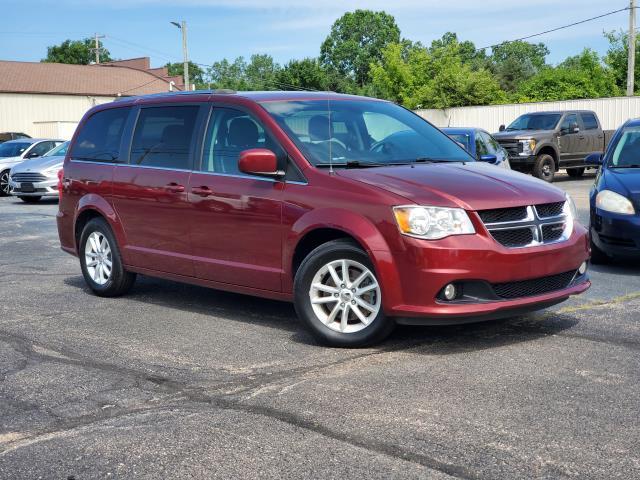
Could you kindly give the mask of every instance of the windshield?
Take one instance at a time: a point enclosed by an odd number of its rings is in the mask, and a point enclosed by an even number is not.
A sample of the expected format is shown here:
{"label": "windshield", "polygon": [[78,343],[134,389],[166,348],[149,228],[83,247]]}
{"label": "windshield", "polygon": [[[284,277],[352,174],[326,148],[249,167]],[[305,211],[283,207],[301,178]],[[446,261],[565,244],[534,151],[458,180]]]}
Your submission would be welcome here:
{"label": "windshield", "polygon": [[287,101],[263,102],[262,105],[278,123],[311,163],[317,166],[344,166],[400,164],[418,161],[447,161],[470,162],[475,160],[456,143],[416,114],[389,102],[369,100],[309,100],[305,101]]}
{"label": "windshield", "polygon": [[20,155],[32,145],[31,143],[21,142],[17,142],[15,143],[11,142],[8,142],[0,144],[0,158],[7,157],[14,157]]}
{"label": "windshield", "polygon": [[519,117],[506,128],[507,131],[520,130],[551,130],[555,129],[557,124],[561,117],[561,114],[526,114]]}
{"label": "windshield", "polygon": [[470,137],[468,134],[456,133],[455,134],[451,133],[447,133],[448,136],[460,144],[468,151],[470,150]]}
{"label": "windshield", "polygon": [[620,168],[628,168],[640,166],[640,126],[630,127],[624,128],[622,133],[616,145],[609,163],[609,167]]}
{"label": "windshield", "polygon": [[68,146],[70,142],[67,141],[50,150],[42,156],[44,157],[57,156],[64,156],[66,155]]}

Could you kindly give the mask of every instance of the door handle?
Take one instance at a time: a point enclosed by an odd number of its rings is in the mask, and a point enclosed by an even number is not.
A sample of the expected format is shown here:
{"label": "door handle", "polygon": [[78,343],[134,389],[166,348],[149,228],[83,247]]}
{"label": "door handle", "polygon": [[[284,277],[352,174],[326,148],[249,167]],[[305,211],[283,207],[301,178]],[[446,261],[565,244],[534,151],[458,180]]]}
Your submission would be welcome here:
{"label": "door handle", "polygon": [[181,193],[185,191],[185,187],[174,182],[170,183],[165,186],[165,190],[166,190],[172,193]]}
{"label": "door handle", "polygon": [[194,194],[202,197],[206,197],[214,194],[214,192],[209,188],[205,186],[201,186],[203,187],[193,187],[191,191]]}
{"label": "door handle", "polygon": [[586,138],[584,137],[586,136],[580,136],[577,138],[582,139]]}

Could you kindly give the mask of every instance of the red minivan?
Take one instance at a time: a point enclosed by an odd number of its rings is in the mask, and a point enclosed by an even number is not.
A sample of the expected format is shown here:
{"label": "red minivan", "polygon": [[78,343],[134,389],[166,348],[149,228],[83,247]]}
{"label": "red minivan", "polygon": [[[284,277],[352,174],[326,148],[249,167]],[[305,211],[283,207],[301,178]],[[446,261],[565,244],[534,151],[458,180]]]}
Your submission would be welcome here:
{"label": "red minivan", "polygon": [[71,143],[60,179],[60,203],[57,221],[62,249],[78,257],[86,283],[98,296],[119,296],[131,288],[137,273],[292,302],[301,320],[320,341],[335,346],[361,346],[383,340],[397,323],[446,325],[506,317],[554,305],[588,289],[587,265],[590,253],[587,232],[576,220],[574,203],[564,192],[542,181],[476,160],[439,130],[412,112],[387,101],[329,93],[200,91],[131,98],[93,107],[83,118]]}

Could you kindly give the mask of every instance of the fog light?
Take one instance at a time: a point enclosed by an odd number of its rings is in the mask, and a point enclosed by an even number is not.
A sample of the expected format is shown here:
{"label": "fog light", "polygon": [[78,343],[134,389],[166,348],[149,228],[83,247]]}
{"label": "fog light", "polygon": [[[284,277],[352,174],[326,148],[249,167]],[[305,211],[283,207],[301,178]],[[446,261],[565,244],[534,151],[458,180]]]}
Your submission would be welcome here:
{"label": "fog light", "polygon": [[584,275],[586,273],[587,269],[587,263],[585,262],[583,262],[580,266],[578,270],[578,271],[580,275]]}
{"label": "fog light", "polygon": [[456,298],[457,292],[455,285],[451,284],[447,284],[449,285],[446,285],[443,291],[443,294],[446,300],[452,300]]}

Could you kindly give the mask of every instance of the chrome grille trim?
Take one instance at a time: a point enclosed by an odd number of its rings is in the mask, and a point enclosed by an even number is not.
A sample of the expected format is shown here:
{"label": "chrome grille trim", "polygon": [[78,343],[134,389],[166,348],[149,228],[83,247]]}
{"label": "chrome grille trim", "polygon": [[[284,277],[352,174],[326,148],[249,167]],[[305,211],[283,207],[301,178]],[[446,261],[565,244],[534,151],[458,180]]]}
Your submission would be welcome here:
{"label": "chrome grille trim", "polygon": [[20,172],[14,173],[11,177],[11,181],[18,183],[27,182],[36,183],[44,181],[48,179],[48,177],[38,172]]}

